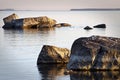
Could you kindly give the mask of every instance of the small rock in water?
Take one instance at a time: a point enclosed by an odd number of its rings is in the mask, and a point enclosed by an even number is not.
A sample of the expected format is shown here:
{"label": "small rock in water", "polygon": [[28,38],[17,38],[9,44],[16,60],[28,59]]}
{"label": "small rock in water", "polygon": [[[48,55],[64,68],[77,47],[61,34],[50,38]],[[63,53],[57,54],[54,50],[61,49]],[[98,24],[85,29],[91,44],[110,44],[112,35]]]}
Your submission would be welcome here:
{"label": "small rock in water", "polygon": [[106,24],[98,24],[100,25],[92,26],[95,28],[106,28]]}
{"label": "small rock in water", "polygon": [[92,28],[88,26],[87,26],[83,29],[88,30],[94,29]]}

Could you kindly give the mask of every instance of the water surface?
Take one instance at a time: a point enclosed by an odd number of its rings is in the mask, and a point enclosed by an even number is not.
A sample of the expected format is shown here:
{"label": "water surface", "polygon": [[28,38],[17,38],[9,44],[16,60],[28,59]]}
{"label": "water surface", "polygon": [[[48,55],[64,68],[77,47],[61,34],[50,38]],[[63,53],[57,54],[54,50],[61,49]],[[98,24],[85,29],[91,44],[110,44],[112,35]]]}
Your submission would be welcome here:
{"label": "water surface", "polygon": [[[64,75],[64,71],[66,67],[62,65],[49,65],[52,67],[50,67],[43,65],[37,67],[36,62],[37,62],[37,58],[41,49],[43,45],[54,45],[56,46],[70,49],[72,44],[74,40],[81,37],[85,37],[95,35],[118,37],[120,38],[120,32],[119,34],[120,28],[120,22],[119,24],[120,18],[120,11],[70,11],[23,11],[0,11],[0,80],[80,80],[84,79],[88,80],[99,80],[93,75],[100,76],[100,80],[105,80],[110,79],[110,80],[114,79],[115,80],[119,79],[119,72],[94,72],[96,73],[87,72],[86,71],[87,75],[83,72],[77,73],[79,74]],[[51,29],[35,29],[15,30],[5,30],[1,28],[4,24],[2,20],[5,17],[13,13],[17,13],[20,18],[28,17],[47,16],[51,18],[55,19],[59,22],[66,22],[72,24],[72,27],[53,28]],[[102,24],[100,23],[104,23],[108,26],[107,27],[106,29],[99,29],[95,28],[92,30],[87,31],[83,29],[86,26],[91,26],[91,27],[97,24]]]}

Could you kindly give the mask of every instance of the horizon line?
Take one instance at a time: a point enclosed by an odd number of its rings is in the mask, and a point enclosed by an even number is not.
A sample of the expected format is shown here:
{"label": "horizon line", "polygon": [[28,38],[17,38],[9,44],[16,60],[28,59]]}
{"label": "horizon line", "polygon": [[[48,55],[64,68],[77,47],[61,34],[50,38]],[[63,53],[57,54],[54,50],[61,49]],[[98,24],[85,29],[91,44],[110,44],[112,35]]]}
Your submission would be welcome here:
{"label": "horizon line", "polygon": [[120,8],[75,8],[63,10],[61,9],[59,10],[55,9],[51,10],[53,9],[50,10],[44,9],[45,10],[40,9],[42,10],[34,10],[30,9],[32,10],[28,9],[24,10],[18,9],[14,9],[10,8],[6,9],[8,8],[4,9],[0,9],[0,11],[73,11],[86,10],[120,10]]}

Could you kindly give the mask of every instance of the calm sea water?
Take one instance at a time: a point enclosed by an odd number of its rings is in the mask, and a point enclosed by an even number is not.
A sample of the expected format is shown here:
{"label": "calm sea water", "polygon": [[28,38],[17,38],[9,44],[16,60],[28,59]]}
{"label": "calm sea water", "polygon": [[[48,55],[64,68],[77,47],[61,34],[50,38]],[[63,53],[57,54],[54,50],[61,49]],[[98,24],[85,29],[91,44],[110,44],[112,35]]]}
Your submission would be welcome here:
{"label": "calm sea water", "polygon": [[[81,79],[92,80],[94,77],[94,80],[98,80],[97,77],[98,77],[102,78],[99,80],[112,80],[119,79],[119,77],[120,73],[118,72],[92,72],[80,72],[77,74],[68,75],[64,75],[65,66],[57,65],[50,65],[50,67],[46,65],[44,65],[37,67],[36,63],[39,53],[40,52],[43,45],[54,45],[60,47],[64,47],[70,49],[72,44],[74,40],[80,37],[82,37],[94,35],[108,36],[115,37],[119,37],[120,39],[120,11],[70,11],[0,11],[0,80],[83,80]],[[49,17],[57,20],[57,22],[66,22],[72,24],[72,27],[66,27],[50,29],[46,29],[38,30],[34,29],[16,30],[6,30],[2,29],[3,24],[4,24],[2,19],[12,13],[16,13],[20,18],[28,17],[47,16]],[[105,29],[95,29],[87,31],[83,29],[86,26],[93,26],[101,23],[105,23],[108,27]]]}

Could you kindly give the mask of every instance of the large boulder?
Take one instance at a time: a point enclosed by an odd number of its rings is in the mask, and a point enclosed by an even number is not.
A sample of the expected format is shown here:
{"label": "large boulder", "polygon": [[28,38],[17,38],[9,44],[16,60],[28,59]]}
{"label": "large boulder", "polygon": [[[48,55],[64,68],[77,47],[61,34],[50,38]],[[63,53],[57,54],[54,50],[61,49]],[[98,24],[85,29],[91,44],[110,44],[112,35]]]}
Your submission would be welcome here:
{"label": "large boulder", "polygon": [[106,28],[106,24],[99,24],[92,27],[96,28]]}
{"label": "large boulder", "polygon": [[36,17],[22,18],[18,18],[16,14],[13,14],[3,19],[5,24],[3,27],[4,28],[47,28],[45,27],[50,28],[52,27],[56,24],[56,20],[49,18],[46,16]]}
{"label": "large boulder", "polygon": [[107,37],[97,36],[92,36],[90,37],[86,37],[80,38],[76,40],[75,41],[72,46],[71,52],[70,59],[67,65],[67,68],[70,70],[120,70],[120,38]]}
{"label": "large boulder", "polygon": [[37,64],[44,63],[67,63],[69,61],[70,51],[69,50],[65,48],[61,48],[53,46],[48,45],[44,45],[39,55],[37,62]]}

